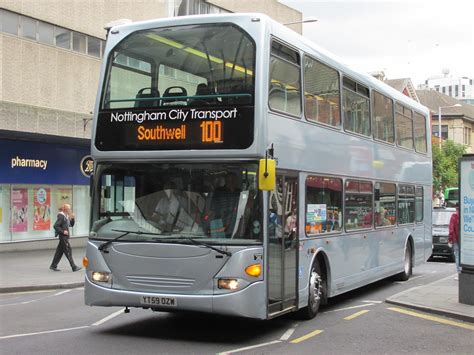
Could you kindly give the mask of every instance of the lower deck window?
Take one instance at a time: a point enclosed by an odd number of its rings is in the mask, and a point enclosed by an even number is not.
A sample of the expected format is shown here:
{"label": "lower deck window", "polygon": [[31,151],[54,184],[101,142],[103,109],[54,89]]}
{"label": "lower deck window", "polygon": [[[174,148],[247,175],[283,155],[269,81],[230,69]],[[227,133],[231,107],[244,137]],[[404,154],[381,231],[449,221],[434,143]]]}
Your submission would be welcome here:
{"label": "lower deck window", "polygon": [[307,235],[334,232],[341,231],[342,225],[342,180],[334,178],[315,176],[309,176],[306,180],[306,216],[305,229]]}

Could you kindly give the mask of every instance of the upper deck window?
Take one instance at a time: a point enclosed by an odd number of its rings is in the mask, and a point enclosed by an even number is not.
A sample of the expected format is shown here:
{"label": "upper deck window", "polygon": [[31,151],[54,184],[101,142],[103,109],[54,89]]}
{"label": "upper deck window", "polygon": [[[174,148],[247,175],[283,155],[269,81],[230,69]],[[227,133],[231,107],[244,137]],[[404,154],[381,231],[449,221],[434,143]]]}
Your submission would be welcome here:
{"label": "upper deck window", "polygon": [[328,124],[339,128],[341,124],[340,113],[340,97],[339,74],[336,70],[331,68],[312,58],[305,56],[304,67],[304,85],[305,107],[305,115],[307,120]]}
{"label": "upper deck window", "polygon": [[390,143],[394,143],[394,122],[393,105],[393,101],[389,98],[373,90],[373,130],[374,138]]}
{"label": "upper deck window", "polygon": [[406,107],[400,104],[396,104],[396,112],[395,117],[397,140],[397,144],[402,147],[409,149],[413,149],[413,134],[412,115],[412,111]]}
{"label": "upper deck window", "polygon": [[269,103],[271,109],[289,114],[295,116],[300,117],[301,113],[301,97],[300,58],[299,53],[273,40],[272,45],[270,63]]}
{"label": "upper deck window", "polygon": [[426,124],[426,118],[422,115],[416,112],[414,114],[414,132],[415,148],[417,152],[426,153],[427,151],[427,147]]}
{"label": "upper deck window", "polygon": [[343,106],[344,128],[345,130],[368,136],[370,135],[370,123],[369,100],[369,89],[366,87],[344,76],[343,81],[343,91],[342,96],[343,100],[342,104]]}
{"label": "upper deck window", "polygon": [[[232,24],[211,24],[169,27],[134,32],[119,43],[109,56],[109,63],[102,101],[102,109],[119,108],[172,106],[185,106],[234,105],[249,104],[253,103],[255,60],[255,45],[249,36]],[[128,58],[128,65],[123,62],[124,58]]]}

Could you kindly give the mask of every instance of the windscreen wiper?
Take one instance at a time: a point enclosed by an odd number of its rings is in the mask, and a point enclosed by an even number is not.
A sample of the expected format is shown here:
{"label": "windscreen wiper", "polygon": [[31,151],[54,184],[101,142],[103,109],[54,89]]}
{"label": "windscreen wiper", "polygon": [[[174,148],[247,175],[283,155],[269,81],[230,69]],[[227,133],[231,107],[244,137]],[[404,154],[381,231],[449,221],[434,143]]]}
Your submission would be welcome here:
{"label": "windscreen wiper", "polygon": [[190,241],[194,244],[197,245],[201,245],[218,252],[219,253],[229,256],[232,256],[232,253],[228,251],[218,248],[204,242],[200,241],[197,240],[190,237],[182,237],[182,239],[185,239]]}
{"label": "windscreen wiper", "polygon": [[107,246],[123,237],[124,237],[131,233],[139,235],[162,235],[159,233],[145,232],[137,231],[133,231],[119,230],[113,229],[111,230],[116,232],[120,232],[124,233],[115,238],[107,241],[101,244],[98,248],[99,251],[103,251],[104,253],[108,253],[107,249],[106,248]]}

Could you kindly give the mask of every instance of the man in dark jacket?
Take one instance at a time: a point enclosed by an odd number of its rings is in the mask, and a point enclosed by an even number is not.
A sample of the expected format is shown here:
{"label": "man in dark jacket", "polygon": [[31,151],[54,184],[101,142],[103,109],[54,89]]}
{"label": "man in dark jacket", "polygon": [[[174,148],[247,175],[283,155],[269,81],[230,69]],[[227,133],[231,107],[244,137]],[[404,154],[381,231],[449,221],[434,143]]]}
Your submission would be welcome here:
{"label": "man in dark jacket", "polygon": [[60,207],[57,219],[54,225],[55,235],[59,237],[59,241],[53,260],[51,264],[50,269],[54,271],[61,271],[56,267],[61,259],[63,254],[67,257],[73,272],[80,270],[81,267],[76,266],[72,257],[72,250],[69,241],[70,232],[69,231],[69,227],[73,227],[75,222],[74,215],[71,210],[71,206],[69,204],[65,204]]}

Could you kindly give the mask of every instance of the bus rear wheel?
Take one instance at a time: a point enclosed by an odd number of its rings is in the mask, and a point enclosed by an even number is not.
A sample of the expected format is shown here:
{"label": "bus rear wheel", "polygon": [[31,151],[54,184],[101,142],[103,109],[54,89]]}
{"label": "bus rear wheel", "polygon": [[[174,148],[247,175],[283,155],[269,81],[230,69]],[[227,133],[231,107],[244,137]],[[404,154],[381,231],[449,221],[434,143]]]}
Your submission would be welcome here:
{"label": "bus rear wheel", "polygon": [[412,248],[410,243],[407,243],[405,250],[404,264],[404,268],[403,272],[399,273],[396,278],[400,281],[406,281],[411,277],[412,273],[413,266],[412,257]]}
{"label": "bus rear wheel", "polygon": [[323,299],[325,291],[325,281],[323,277],[319,263],[315,262],[312,267],[309,277],[308,304],[306,307],[302,308],[299,312],[300,318],[308,320],[314,318],[317,314]]}

